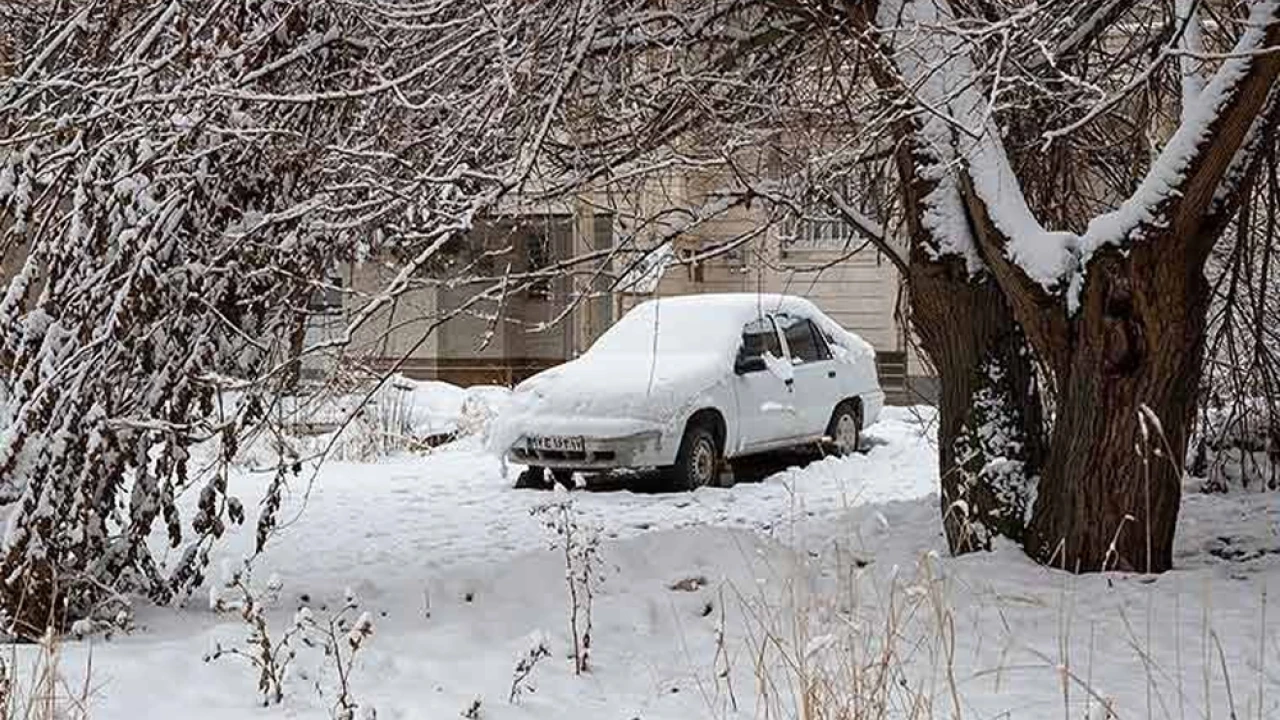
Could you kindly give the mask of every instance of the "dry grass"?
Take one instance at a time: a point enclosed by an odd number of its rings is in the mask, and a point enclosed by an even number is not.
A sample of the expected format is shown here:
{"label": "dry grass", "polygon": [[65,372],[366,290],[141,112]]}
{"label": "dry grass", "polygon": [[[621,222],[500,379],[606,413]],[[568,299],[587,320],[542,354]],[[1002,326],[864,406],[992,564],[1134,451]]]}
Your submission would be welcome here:
{"label": "dry grass", "polygon": [[[1268,626],[1266,589],[1261,590],[1255,619],[1229,629],[1208,596],[1184,595],[1180,586],[1164,597],[1144,578],[1130,578],[1124,595],[1102,606],[1093,601],[1094,580],[1056,572],[1048,576],[1049,587],[1026,587],[1026,595],[1003,595],[975,586],[981,579],[928,552],[912,566],[874,571],[849,557],[837,558],[835,566],[849,568],[834,581],[799,578],[769,590],[738,595],[744,637],[741,643],[725,642],[723,629],[716,633],[714,681],[701,687],[714,717],[730,717],[743,696],[733,697],[730,667],[750,665],[751,686],[746,716],[766,720],[932,720],[1052,718],[1067,720],[1268,720],[1274,717],[1276,687],[1274,629]],[[1243,653],[1237,643],[1255,631],[1263,642]],[[1203,606],[1198,621],[1190,614],[1177,621],[1185,604]],[[990,715],[992,706],[1022,709],[1011,714]]]}
{"label": "dry grass", "polygon": [[746,613],[758,717],[806,720],[878,720],[890,718],[916,720],[958,716],[961,700],[954,679],[955,623],[939,578],[934,575],[932,558],[924,557],[912,577],[893,577],[882,583],[871,574],[858,571],[853,563],[844,564],[852,570],[839,580],[837,592],[823,594],[800,582],[788,585],[782,605],[771,609],[759,598],[741,598]]}
{"label": "dry grass", "polygon": [[47,632],[38,643],[30,645],[11,645],[8,657],[0,660],[0,720],[85,720],[90,717],[90,700],[94,692],[91,682],[92,674],[92,654],[86,664],[81,677],[68,676],[63,666],[61,641],[53,632]]}

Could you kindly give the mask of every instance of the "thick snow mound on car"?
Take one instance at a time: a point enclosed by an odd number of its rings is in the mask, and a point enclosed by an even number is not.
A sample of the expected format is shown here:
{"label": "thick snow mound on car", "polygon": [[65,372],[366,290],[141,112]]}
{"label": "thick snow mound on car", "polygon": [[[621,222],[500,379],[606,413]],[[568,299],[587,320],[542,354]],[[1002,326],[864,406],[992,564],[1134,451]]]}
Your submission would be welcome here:
{"label": "thick snow mound on car", "polygon": [[518,429],[534,419],[542,431],[555,434],[559,421],[573,422],[576,433],[586,419],[595,418],[592,436],[616,437],[658,428],[667,423],[680,421],[691,407],[703,401],[708,391],[731,378],[743,327],[766,313],[796,313],[812,318],[834,343],[837,358],[847,362],[875,356],[871,346],[826,317],[815,305],[799,297],[767,294],[720,294],[672,297],[648,301],[634,308],[599,338],[582,357],[539,374],[518,385],[506,410],[495,424],[490,446],[500,453],[517,439]]}

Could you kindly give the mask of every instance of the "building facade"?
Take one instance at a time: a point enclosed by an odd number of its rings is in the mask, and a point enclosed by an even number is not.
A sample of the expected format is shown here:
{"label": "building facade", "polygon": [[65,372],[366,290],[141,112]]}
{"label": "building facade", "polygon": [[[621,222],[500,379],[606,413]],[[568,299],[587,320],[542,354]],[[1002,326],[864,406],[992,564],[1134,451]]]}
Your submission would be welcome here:
{"label": "building facade", "polygon": [[[594,198],[568,206],[519,208],[480,222],[444,264],[433,268],[358,331],[343,359],[381,372],[392,368],[417,379],[437,379],[461,385],[513,384],[541,370],[577,357],[626,310],[650,298],[697,293],[728,292],[788,293],[807,297],[875,347],[881,380],[892,403],[932,401],[931,377],[913,352],[905,323],[897,309],[902,279],[893,263],[840,218],[816,215],[789,222],[771,222],[760,207],[733,207],[691,224],[676,213],[664,223],[655,221],[673,188],[660,193],[649,192],[631,206]],[[330,304],[325,316],[337,324],[402,269],[395,263],[372,259],[343,269],[344,301]],[[705,200],[710,191],[687,182],[678,191],[688,200]],[[641,254],[645,267],[633,267]],[[672,226],[690,225],[673,234]]]}

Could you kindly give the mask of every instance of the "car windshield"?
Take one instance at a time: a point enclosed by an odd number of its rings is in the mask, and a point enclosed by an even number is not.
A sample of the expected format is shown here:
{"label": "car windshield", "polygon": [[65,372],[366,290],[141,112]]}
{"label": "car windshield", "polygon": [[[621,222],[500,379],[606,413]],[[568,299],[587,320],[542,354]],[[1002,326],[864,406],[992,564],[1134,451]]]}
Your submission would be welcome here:
{"label": "car windshield", "polygon": [[736,351],[743,326],[722,308],[687,303],[667,306],[660,302],[646,302],[630,311],[598,339],[590,349],[589,354],[650,354],[656,350],[658,355],[683,354],[732,353]]}

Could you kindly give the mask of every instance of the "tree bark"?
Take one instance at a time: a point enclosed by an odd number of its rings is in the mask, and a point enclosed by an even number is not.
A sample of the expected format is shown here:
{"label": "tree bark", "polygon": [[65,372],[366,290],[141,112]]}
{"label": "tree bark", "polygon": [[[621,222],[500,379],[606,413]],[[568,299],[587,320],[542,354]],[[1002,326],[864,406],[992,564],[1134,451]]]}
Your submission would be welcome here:
{"label": "tree bark", "polygon": [[[911,241],[907,282],[911,324],[919,338],[921,347],[938,374],[940,390],[938,432],[941,512],[949,549],[953,555],[988,549],[997,534],[1020,542],[1023,538],[1026,512],[1043,459],[1043,418],[1032,353],[999,286],[988,273],[974,277],[961,256],[934,257],[930,249],[935,241],[923,225],[922,199],[937,187],[917,174],[910,127],[903,127],[896,161],[906,207],[905,220]],[[981,440],[983,427],[999,429],[1002,441],[994,443]]]}
{"label": "tree bark", "polygon": [[[938,373],[940,388],[938,430],[941,510],[948,546],[953,554],[989,549],[993,536],[1000,535],[1018,541],[1022,539],[1026,513],[1042,458],[1042,416],[1032,357],[1000,291],[991,279],[972,280],[959,257],[940,262],[913,256],[909,284],[912,323],[920,339],[921,346]],[[981,440],[980,428],[999,428],[1000,442],[994,444]]]}
{"label": "tree bark", "polygon": [[[1008,301],[995,279],[988,272],[971,272],[963,256],[936,254],[940,242],[925,225],[925,198],[938,189],[936,174],[927,178],[918,168],[939,163],[928,139],[919,135],[918,118],[897,121],[895,160],[910,250],[906,273],[910,323],[919,338],[921,348],[937,372],[940,390],[938,435],[941,509],[945,534],[952,555],[988,549],[996,534],[1022,542],[1028,508],[1043,459],[1043,414],[1033,353]],[[872,59],[868,67],[876,85],[905,101],[910,97],[888,59]],[[853,26],[870,32],[877,11],[876,2],[847,2],[844,9]],[[984,431],[997,430],[995,443]],[[887,58],[892,56],[892,47],[885,47]]]}
{"label": "tree bark", "polygon": [[[1171,568],[1185,456],[1202,374],[1207,315],[1211,294],[1204,270],[1208,255],[1238,210],[1264,155],[1254,152],[1248,171],[1238,178],[1226,178],[1228,167],[1250,141],[1249,131],[1257,119],[1268,127],[1277,120],[1268,102],[1280,69],[1280,59],[1272,53],[1255,60],[1210,128],[1210,141],[1200,146],[1180,187],[1158,212],[1166,223],[1145,228],[1148,236],[1130,243],[1124,253],[1114,249],[1097,254],[1088,265],[1079,313],[1062,325],[1056,312],[1043,307],[1050,298],[1033,287],[1000,256],[1000,238],[985,235],[981,247],[1024,329],[1036,333],[1037,351],[1051,365],[1057,391],[1055,419],[1037,500],[1025,544],[1029,555],[1043,563],[1077,572],[1112,570],[1162,572]],[[1279,23],[1268,30],[1268,47],[1280,42]]]}
{"label": "tree bark", "polygon": [[1060,299],[1031,284],[1002,254],[1003,241],[988,220],[984,204],[967,187],[966,202],[983,254],[1018,325],[1036,334],[1035,351],[1053,375],[1055,415],[1024,547],[1036,561],[1075,572],[1114,570],[1161,572],[1172,567],[1173,541],[1180,500],[1182,468],[1201,375],[1209,287],[1203,273],[1202,252],[1223,229],[1230,207],[1197,227],[1194,233],[1170,231],[1134,244],[1124,253],[1110,248],[1091,260],[1077,315],[1062,312]]}
{"label": "tree bark", "polygon": [[1057,411],[1040,489],[1026,543],[1028,553],[1043,563],[1073,571],[1121,570],[1159,573],[1172,567],[1173,542],[1180,499],[1182,470],[1201,372],[1209,289],[1199,267],[1158,257],[1170,248],[1158,241],[1137,244],[1126,258],[1114,252],[1094,261],[1076,327],[1069,365],[1059,376]]}
{"label": "tree bark", "polygon": [[[924,225],[925,198],[939,189],[938,168],[956,158],[932,155],[917,119],[898,123],[900,188],[911,241],[910,293],[912,321],[943,384],[939,433],[944,525],[953,553],[973,549],[974,537],[956,510],[988,522],[986,529],[1016,537],[1022,518],[1013,519],[1007,490],[989,470],[998,459],[1020,458],[1025,478],[1043,470],[1024,544],[1036,560],[1075,571],[1114,569],[1161,571],[1170,568],[1180,494],[1181,471],[1200,378],[1209,290],[1203,273],[1206,257],[1239,202],[1240,184],[1227,176],[1234,160],[1248,158],[1249,129],[1263,116],[1280,72],[1280,55],[1270,52],[1222,66],[1216,78],[1220,102],[1193,153],[1181,158],[1179,146],[1165,150],[1183,169],[1172,192],[1148,212],[1158,219],[1126,233],[1123,253],[1112,248],[1088,259],[1079,313],[1070,312],[1063,296],[1069,286],[1048,290],[1006,255],[1007,240],[990,219],[985,202],[998,202],[998,197],[978,198],[966,167],[959,171],[959,200],[986,271],[972,276],[961,258],[935,256],[938,244]],[[1055,411],[1047,449],[1040,444],[1043,425],[1035,369],[1042,369],[1053,392]],[[1003,416],[999,430],[1015,436],[1006,449],[983,447],[984,458],[969,456],[973,438],[989,435],[991,416]],[[879,87],[909,102],[912,95],[888,64],[872,61],[870,69]],[[953,150],[961,161],[1002,162],[1009,143],[965,156],[965,139],[957,137]],[[874,34],[875,3],[845,3],[855,28]],[[1269,23],[1258,49],[1280,46],[1280,22]],[[1021,192],[1014,186],[988,192]]]}

